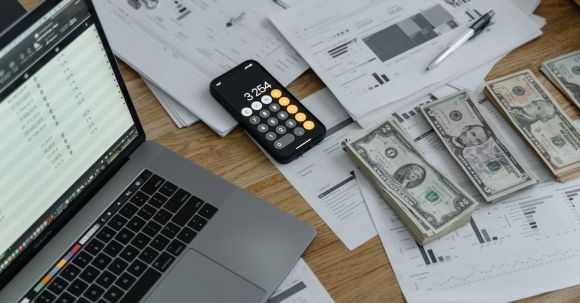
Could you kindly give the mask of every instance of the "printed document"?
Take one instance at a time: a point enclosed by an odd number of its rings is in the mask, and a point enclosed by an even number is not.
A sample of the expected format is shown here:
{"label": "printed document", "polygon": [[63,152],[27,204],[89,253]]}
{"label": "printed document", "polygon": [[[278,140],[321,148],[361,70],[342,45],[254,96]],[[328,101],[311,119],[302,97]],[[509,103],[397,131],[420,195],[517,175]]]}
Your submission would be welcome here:
{"label": "printed document", "polygon": [[[355,1],[347,0],[315,0],[288,9],[271,17],[273,23],[310,65],[330,89],[354,120],[358,120],[380,108],[403,99],[413,94],[426,94],[465,73],[508,52],[542,33],[536,23],[510,1],[500,0],[472,0],[455,2],[439,0],[421,0],[413,1],[391,0],[380,1],[372,0]],[[475,20],[490,10],[495,10],[494,22],[485,32],[465,45],[438,68],[426,73],[425,68],[432,59],[463,32]]]}
{"label": "printed document", "polygon": [[346,246],[349,250],[353,250],[375,236],[376,232],[370,218],[353,172],[356,166],[342,149],[342,141],[357,134],[363,130],[350,119],[329,91],[324,89],[301,101],[307,108],[323,122],[327,129],[326,138],[320,143],[299,158],[288,164],[282,164],[272,161],[274,164]]}
{"label": "printed document", "polygon": [[334,301],[303,259],[300,259],[293,269],[266,303],[334,303]]}
{"label": "printed document", "polygon": [[209,84],[211,80],[248,59],[256,59],[284,85],[288,84],[307,69],[307,65],[270,23],[266,16],[284,10],[272,1],[254,0],[192,0],[160,1],[158,6],[151,8],[138,0],[99,0],[94,3],[115,53],[137,71],[177,101],[221,135],[225,135],[235,127],[236,122],[209,94]]}
{"label": "printed document", "polygon": [[[480,96],[480,109],[497,125],[496,129],[510,142],[519,159],[523,158],[542,184],[519,192],[494,204],[482,203],[468,224],[452,233],[424,246],[417,245],[400,220],[380,197],[360,172],[355,171],[367,206],[407,302],[502,302],[515,300],[558,289],[580,284],[580,275],[576,272],[580,265],[580,184],[578,179],[564,184],[555,182],[543,165],[488,101]],[[477,192],[458,165],[454,161],[427,122],[418,112],[411,116],[413,106],[394,115],[409,132],[429,160],[475,197],[479,198]]]}
{"label": "printed document", "polygon": [[147,79],[143,79],[146,84],[173,121],[180,128],[188,127],[199,121],[199,118],[193,114],[182,105]]}

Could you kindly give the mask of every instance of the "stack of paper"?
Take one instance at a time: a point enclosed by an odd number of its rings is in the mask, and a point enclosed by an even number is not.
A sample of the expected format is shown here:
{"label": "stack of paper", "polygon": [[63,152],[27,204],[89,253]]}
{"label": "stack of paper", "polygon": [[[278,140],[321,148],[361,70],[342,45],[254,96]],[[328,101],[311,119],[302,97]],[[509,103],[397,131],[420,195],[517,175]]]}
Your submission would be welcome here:
{"label": "stack of paper", "polygon": [[[494,60],[541,34],[540,25],[510,1],[494,0],[449,1],[435,0],[406,1],[398,0],[378,1],[316,0],[290,8],[271,17],[272,22],[298,51],[331,90],[352,118],[365,128],[372,125],[380,116],[384,117],[399,107],[419,98],[459,77],[467,72]],[[424,70],[432,59],[463,32],[476,18],[491,10],[496,12],[492,25],[482,34],[468,43],[436,69],[428,72]]]}
{"label": "stack of paper", "polygon": [[247,59],[254,59],[260,62],[284,85],[288,84],[307,69],[307,65],[267,20],[267,16],[284,10],[272,1],[260,0],[241,0],[232,2],[225,0],[203,1],[160,1],[158,6],[150,8],[138,0],[130,1],[103,0],[94,2],[108,38],[117,56],[127,63],[154,85],[153,89],[170,115],[175,116],[179,124],[187,125],[194,122],[197,117],[222,136],[230,132],[236,125],[235,120],[209,95],[209,85],[210,81]]}

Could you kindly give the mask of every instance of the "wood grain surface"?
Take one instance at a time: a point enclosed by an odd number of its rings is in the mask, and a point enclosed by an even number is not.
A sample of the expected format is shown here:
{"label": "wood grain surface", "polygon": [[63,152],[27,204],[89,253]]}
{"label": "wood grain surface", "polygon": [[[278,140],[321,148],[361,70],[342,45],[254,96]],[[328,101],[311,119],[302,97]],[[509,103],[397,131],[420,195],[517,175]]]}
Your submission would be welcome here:
{"label": "wood grain surface", "polygon": [[[120,63],[122,73],[149,140],[153,140],[233,183],[251,192],[283,210],[315,227],[318,235],[303,257],[334,299],[338,302],[405,302],[403,296],[378,236],[352,252],[348,250],[314,211],[245,134],[239,127],[225,138],[221,138],[201,123],[186,129],[178,129],[137,74],[125,64]],[[527,68],[533,70],[574,120],[580,117],[578,109],[561,94],[537,69],[543,60],[580,49],[580,7],[572,0],[543,0],[536,13],[547,20],[543,36],[515,50],[497,64],[488,76],[488,80]],[[289,86],[289,90],[299,98],[304,98],[325,86],[310,69]],[[580,285],[526,299],[520,302],[580,302]],[[29,10],[38,0],[19,0]],[[523,288],[527,282],[520,281]]]}

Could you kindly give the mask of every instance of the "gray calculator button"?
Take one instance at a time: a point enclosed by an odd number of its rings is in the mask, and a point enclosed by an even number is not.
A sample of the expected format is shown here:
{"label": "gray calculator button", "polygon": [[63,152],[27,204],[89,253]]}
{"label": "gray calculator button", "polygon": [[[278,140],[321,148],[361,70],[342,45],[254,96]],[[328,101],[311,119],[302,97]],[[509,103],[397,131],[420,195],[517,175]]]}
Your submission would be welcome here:
{"label": "gray calculator button", "polygon": [[281,125],[280,125],[276,127],[276,130],[275,128],[277,134],[282,135],[286,133],[287,132],[287,128],[285,126]]}
{"label": "gray calculator button", "polygon": [[241,112],[243,116],[247,117],[251,116],[253,111],[251,111],[253,110],[247,107],[246,107],[244,108],[243,108]]}
{"label": "gray calculator button", "polygon": [[254,110],[261,110],[262,108],[262,103],[257,101],[256,101],[251,104],[251,108]]}
{"label": "gray calculator button", "polygon": [[268,131],[268,126],[265,124],[260,124],[259,126],[258,124],[257,130],[261,133],[266,133],[264,132]]}
{"label": "gray calculator button", "polygon": [[265,95],[261,97],[261,101],[262,103],[267,105],[271,103],[273,99],[269,95]]}
{"label": "gray calculator button", "polygon": [[295,141],[295,136],[291,134],[287,134],[274,142],[274,147],[277,149],[282,149],[290,144]]}
{"label": "gray calculator button", "polygon": [[277,125],[278,125],[278,120],[276,118],[272,117],[267,120],[268,125],[272,126],[273,127]]}
{"label": "gray calculator button", "polygon": [[254,125],[256,125],[260,122],[260,118],[257,116],[251,116],[249,119],[250,123]]}
{"label": "gray calculator button", "polygon": [[264,118],[265,119],[269,117],[270,115],[270,111],[269,111],[265,109],[263,111],[262,109],[259,113],[260,117]]}
{"label": "gray calculator button", "polygon": [[291,119],[290,119],[285,122],[286,127],[291,128],[292,128],[296,127],[297,123],[295,120]]}
{"label": "gray calculator button", "polygon": [[303,136],[305,134],[305,130],[301,127],[297,127],[299,128],[294,129],[294,134],[299,137]]}
{"label": "gray calculator button", "polygon": [[288,113],[284,111],[279,111],[277,115],[278,119],[282,120],[286,120],[288,117]]}
{"label": "gray calculator button", "polygon": [[274,141],[277,137],[277,135],[273,132],[268,132],[265,136],[268,141]]}
{"label": "gray calculator button", "polygon": [[274,112],[278,112],[280,109],[280,105],[276,103],[271,103],[269,107],[270,111]]}

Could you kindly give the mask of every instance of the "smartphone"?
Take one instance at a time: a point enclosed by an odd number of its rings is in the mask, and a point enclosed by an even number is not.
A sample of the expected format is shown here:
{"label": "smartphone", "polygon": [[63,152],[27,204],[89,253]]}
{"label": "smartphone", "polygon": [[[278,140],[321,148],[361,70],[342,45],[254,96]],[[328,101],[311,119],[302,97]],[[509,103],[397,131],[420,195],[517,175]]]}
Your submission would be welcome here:
{"label": "smartphone", "polygon": [[326,132],[325,126],[278,81],[261,65],[256,61],[250,60],[241,64],[212,81],[210,85],[210,91],[213,97],[229,112],[260,146],[265,150],[277,161],[281,163],[289,163],[318,143],[322,141]]}

